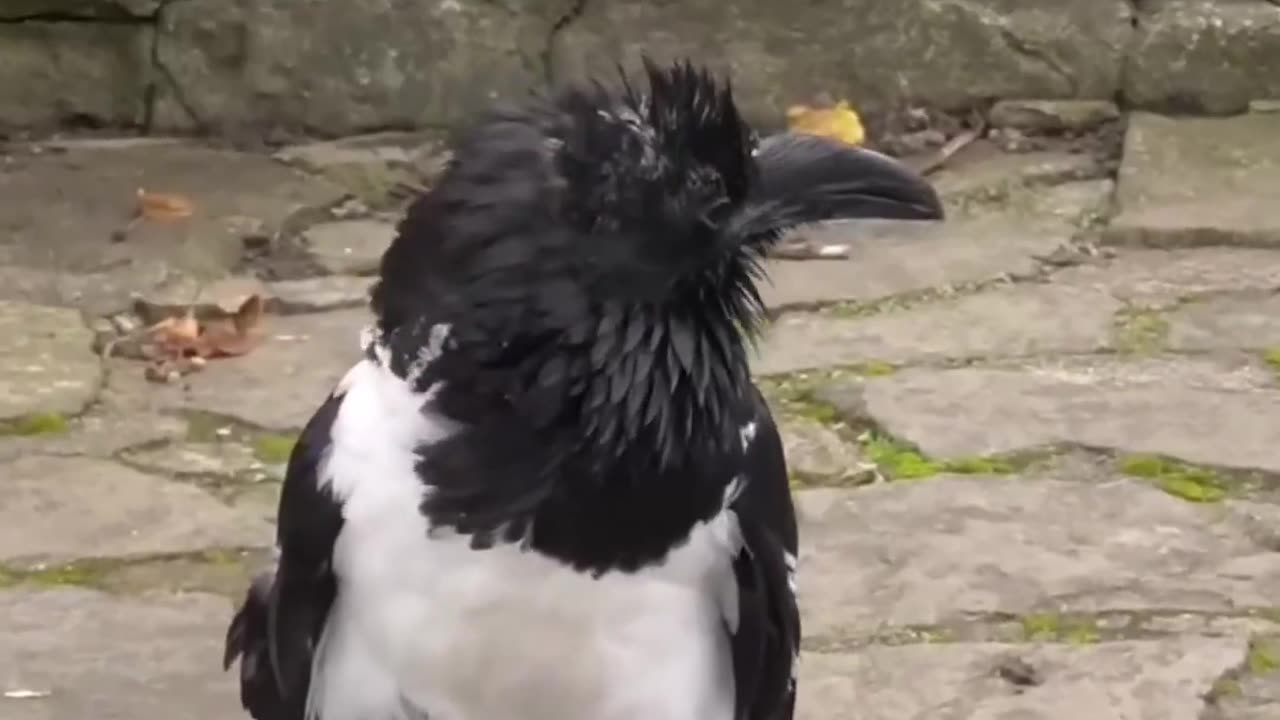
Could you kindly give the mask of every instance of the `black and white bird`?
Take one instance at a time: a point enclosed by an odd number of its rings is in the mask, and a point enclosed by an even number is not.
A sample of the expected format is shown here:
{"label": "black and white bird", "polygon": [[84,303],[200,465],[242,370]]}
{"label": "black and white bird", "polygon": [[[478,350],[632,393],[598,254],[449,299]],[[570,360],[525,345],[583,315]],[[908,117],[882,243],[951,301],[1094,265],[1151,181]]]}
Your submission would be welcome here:
{"label": "black and white bird", "polygon": [[291,457],[279,504],[276,566],[256,579],[227,631],[225,665],[240,659],[241,702],[257,720],[789,720],[793,713],[800,628],[796,597],[797,532],[780,435],[748,371],[748,353],[765,311],[756,287],[769,246],[796,224],[837,217],[941,218],[940,202],[927,182],[890,158],[816,137],[781,135],[759,142],[740,117],[728,85],[691,64],[647,65],[642,79],[613,90],[597,83],[489,114],[464,135],[439,183],[412,204],[384,256],[371,304],[377,321],[363,334],[364,354],[308,422]]}

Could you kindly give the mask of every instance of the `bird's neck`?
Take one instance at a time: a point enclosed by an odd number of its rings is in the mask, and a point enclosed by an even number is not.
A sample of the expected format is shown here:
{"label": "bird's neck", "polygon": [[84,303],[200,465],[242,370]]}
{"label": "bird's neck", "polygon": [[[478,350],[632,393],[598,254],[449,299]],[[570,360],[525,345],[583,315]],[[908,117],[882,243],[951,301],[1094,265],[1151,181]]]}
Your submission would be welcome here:
{"label": "bird's neck", "polygon": [[[611,345],[609,354],[588,346],[582,356],[556,359],[586,371],[565,376],[566,396],[553,402],[553,414],[536,422],[525,409],[541,407],[535,399],[493,394],[466,372],[431,385],[429,412],[440,413],[459,429],[450,437],[421,450],[420,476],[430,489],[422,510],[434,526],[450,527],[473,537],[473,546],[484,547],[515,541],[583,569],[597,572],[634,569],[662,561],[669,550],[685,541],[694,527],[723,511],[731,487],[742,474],[744,393],[749,384],[744,349],[720,329],[674,328],[687,335]],[[370,356],[421,392],[431,373],[413,375],[425,354],[375,350]]]}

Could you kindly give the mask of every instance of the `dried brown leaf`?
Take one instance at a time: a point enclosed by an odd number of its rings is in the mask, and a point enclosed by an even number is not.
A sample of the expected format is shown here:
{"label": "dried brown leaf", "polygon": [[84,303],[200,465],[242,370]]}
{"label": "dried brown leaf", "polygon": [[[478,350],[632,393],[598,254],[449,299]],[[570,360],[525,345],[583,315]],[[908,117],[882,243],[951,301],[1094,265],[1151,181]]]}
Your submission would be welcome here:
{"label": "dried brown leaf", "polygon": [[262,323],[264,310],[264,303],[262,297],[254,293],[244,300],[232,318],[234,324],[237,331],[243,334],[248,334],[257,330]]}
{"label": "dried brown leaf", "polygon": [[198,345],[197,354],[202,357],[227,357],[244,355],[254,349],[262,340],[263,301],[260,295],[254,294],[245,300],[235,314],[228,318],[221,318],[204,323]]}
{"label": "dried brown leaf", "polygon": [[191,216],[194,211],[194,203],[188,198],[180,194],[147,192],[143,189],[139,188],[137,192],[138,215],[148,220],[167,221],[183,219]]}
{"label": "dried brown leaf", "polygon": [[193,313],[189,310],[182,315],[166,318],[147,328],[147,341],[144,345],[144,353],[150,357],[179,357],[196,348],[199,341],[200,327]]}

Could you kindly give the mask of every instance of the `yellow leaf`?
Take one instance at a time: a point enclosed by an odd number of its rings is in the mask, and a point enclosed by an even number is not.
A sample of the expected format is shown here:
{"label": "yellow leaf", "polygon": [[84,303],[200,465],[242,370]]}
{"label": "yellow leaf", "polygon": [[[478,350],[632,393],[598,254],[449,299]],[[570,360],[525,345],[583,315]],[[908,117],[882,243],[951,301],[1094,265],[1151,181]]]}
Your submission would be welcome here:
{"label": "yellow leaf", "polygon": [[803,105],[790,106],[787,111],[788,129],[792,132],[827,137],[851,145],[861,145],[865,139],[865,132],[859,116],[847,100],[840,100],[832,108],[815,108]]}

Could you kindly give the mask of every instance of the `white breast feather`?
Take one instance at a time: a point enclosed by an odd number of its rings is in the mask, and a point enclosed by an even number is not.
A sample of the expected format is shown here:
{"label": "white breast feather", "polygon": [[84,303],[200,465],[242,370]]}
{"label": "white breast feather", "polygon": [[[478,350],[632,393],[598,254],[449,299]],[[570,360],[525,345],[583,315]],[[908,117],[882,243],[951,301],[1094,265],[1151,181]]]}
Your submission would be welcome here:
{"label": "white breast feather", "polygon": [[731,720],[733,707],[732,661],[724,621],[737,625],[737,597],[731,561],[741,545],[735,514],[728,510],[695,528],[688,541],[670,554],[665,564],[629,574],[609,573],[597,580],[539,554],[510,545],[474,552],[465,538],[448,532],[431,533],[418,509],[426,489],[414,470],[420,446],[446,437],[457,428],[429,411],[430,393],[417,393],[377,363],[364,361],[344,377],[345,396],[332,431],[333,444],[320,477],[343,505],[344,526],[334,549],[334,569],[339,578],[339,592],[317,654],[308,706],[323,720],[420,720],[411,708],[430,711],[432,720]]}

